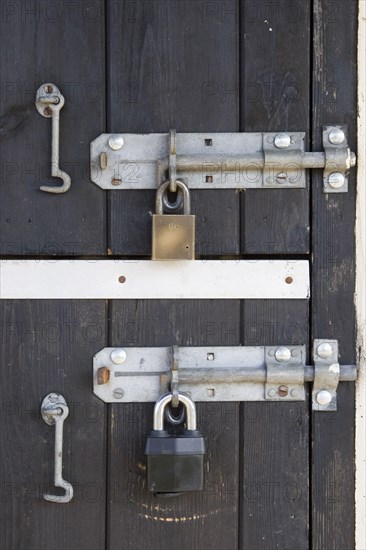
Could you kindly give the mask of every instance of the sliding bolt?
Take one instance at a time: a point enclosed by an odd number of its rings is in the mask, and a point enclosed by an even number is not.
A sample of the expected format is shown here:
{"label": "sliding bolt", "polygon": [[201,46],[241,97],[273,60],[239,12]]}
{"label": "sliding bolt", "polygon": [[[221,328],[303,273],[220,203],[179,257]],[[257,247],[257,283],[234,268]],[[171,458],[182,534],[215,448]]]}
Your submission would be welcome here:
{"label": "sliding bolt", "polygon": [[345,181],[345,177],[342,173],[336,172],[329,174],[328,182],[330,186],[331,187],[335,189],[341,188],[344,185]]}

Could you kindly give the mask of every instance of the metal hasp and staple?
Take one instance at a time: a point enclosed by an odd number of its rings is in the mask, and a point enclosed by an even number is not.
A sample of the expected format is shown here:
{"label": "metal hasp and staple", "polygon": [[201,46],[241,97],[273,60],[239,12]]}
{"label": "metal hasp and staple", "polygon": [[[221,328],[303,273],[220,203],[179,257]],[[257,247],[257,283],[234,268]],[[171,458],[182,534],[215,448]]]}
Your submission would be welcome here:
{"label": "metal hasp and staple", "polygon": [[251,188],[306,188],[305,170],[311,168],[323,169],[324,181],[323,192],[330,193],[348,192],[348,172],[356,163],[356,156],[348,146],[345,126],[335,125],[323,127],[323,152],[305,152],[305,132],[251,133],[177,133],[173,130],[164,134],[102,134],[91,143],[91,180],[100,187],[108,190],[155,189],[163,182],[170,181],[170,191],[175,191],[177,178],[187,184],[190,189]]}
{"label": "metal hasp and staple", "polygon": [[338,365],[338,343],[334,340],[314,340],[314,365],[306,365],[306,346],[216,347],[159,347],[105,348],[95,355],[93,361],[93,381],[94,393],[106,403],[154,402],[164,393],[173,392],[173,396],[182,391],[196,402],[223,401],[304,401],[306,397],[305,390],[305,382],[313,382],[312,403],[313,410],[322,411],[336,411],[336,392],[339,381],[354,381],[357,377],[357,367],[353,365]]}

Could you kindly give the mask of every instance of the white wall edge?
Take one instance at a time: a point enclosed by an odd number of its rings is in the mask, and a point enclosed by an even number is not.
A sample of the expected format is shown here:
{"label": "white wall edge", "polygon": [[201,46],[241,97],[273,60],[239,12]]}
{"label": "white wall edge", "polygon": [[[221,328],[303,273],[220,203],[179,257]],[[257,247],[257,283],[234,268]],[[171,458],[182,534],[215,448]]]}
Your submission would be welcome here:
{"label": "white wall edge", "polygon": [[359,0],[358,58],[358,155],[356,224],[356,293],[355,297],[357,317],[357,351],[360,370],[356,388],[356,490],[355,494],[356,514],[356,550],[365,550],[366,546],[366,371],[366,244],[366,0]]}

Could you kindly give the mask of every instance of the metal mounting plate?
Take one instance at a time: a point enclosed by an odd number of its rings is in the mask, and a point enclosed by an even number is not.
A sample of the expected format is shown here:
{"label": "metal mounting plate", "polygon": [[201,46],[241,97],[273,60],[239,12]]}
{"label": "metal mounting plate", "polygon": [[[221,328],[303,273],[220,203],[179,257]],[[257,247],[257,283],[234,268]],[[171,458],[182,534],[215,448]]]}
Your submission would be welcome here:
{"label": "metal mounting plate", "polygon": [[[288,134],[290,142],[286,150],[276,147],[274,143],[278,133],[211,133],[176,133],[177,169],[179,179],[186,182],[190,189],[241,188],[301,188],[306,187],[305,169],[300,169],[296,161],[305,153],[304,144],[305,132],[292,132]],[[168,161],[168,147],[169,133],[161,134],[102,134],[91,142],[90,150],[91,156],[91,180],[101,188],[110,190],[123,189],[156,189],[158,185],[167,179]],[[266,161],[266,171],[262,170]],[[191,168],[193,159],[195,168]]]}
{"label": "metal mounting plate", "polygon": [[0,299],[304,299],[309,298],[309,263],[305,261],[264,260],[258,261],[251,260],[177,261],[126,260],[21,260],[1,260],[0,265]]}
{"label": "metal mounting plate", "polygon": [[158,347],[104,348],[93,357],[93,383],[94,393],[106,403],[154,402],[162,395],[170,392],[174,398],[180,392],[186,393],[195,401],[305,401],[305,382],[314,382],[313,389],[312,409],[316,411],[336,411],[336,394],[338,381],[354,381],[357,377],[357,365],[338,365],[338,342],[334,340],[314,340],[314,356],[315,366],[305,364],[306,356],[306,346],[272,346],[242,347],[238,346],[186,347]]}
{"label": "metal mounting plate", "polygon": [[[277,347],[179,347],[179,391],[186,393],[195,401],[262,401],[266,400],[293,401],[305,400],[304,381],[304,370],[306,354],[305,346],[290,346],[291,358],[285,363],[277,362],[277,375],[272,375],[269,387],[266,386],[266,363],[269,359],[272,363],[276,363],[275,354]],[[94,393],[105,402],[154,402],[161,395],[169,390],[170,372],[172,357],[172,347],[150,348],[105,348],[94,356],[93,365],[93,381]],[[282,396],[276,391],[286,377],[289,379],[288,393]],[[286,371],[291,367],[291,374],[287,376]],[[213,381],[213,371],[215,371],[215,381]]]}

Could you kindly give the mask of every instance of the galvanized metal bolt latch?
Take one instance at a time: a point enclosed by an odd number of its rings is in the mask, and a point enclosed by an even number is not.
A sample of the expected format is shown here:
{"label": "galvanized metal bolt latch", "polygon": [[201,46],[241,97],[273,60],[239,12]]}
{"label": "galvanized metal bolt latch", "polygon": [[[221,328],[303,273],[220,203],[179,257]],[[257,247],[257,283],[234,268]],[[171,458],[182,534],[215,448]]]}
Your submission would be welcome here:
{"label": "galvanized metal bolt latch", "polygon": [[[355,381],[357,376],[357,367],[353,365],[338,365],[338,343],[334,340],[314,340],[314,365],[306,365],[306,346],[211,347],[117,348],[104,348],[94,358],[94,393],[105,402],[155,402],[163,393],[172,392],[174,406],[178,392],[184,392],[196,401],[304,401],[306,397],[305,392],[305,382],[313,382],[312,401],[312,409],[318,411],[336,411],[336,392],[339,381]],[[113,357],[124,357],[123,364],[116,363]]]}
{"label": "galvanized metal bolt latch", "polygon": [[324,193],[335,193],[346,192],[348,183],[347,176],[350,170],[356,163],[356,156],[349,148],[346,135],[346,128],[343,124],[323,127],[323,152],[305,152],[305,132],[225,133],[176,133],[174,129],[167,134],[102,134],[91,143],[91,180],[103,189],[155,189],[165,181],[169,181],[169,189],[173,192],[177,192],[177,180],[183,181],[190,189],[251,188],[306,188],[306,169],[314,168],[323,169]]}
{"label": "galvanized metal bolt latch", "polygon": [[51,165],[51,173],[52,177],[60,178],[63,182],[61,186],[54,187],[48,186],[41,186],[41,190],[46,192],[60,194],[68,191],[71,185],[71,179],[69,175],[60,169],[59,164],[59,129],[60,111],[64,105],[65,100],[58,87],[51,83],[44,83],[37,91],[35,104],[38,112],[44,117],[48,118],[52,118],[52,142]]}

